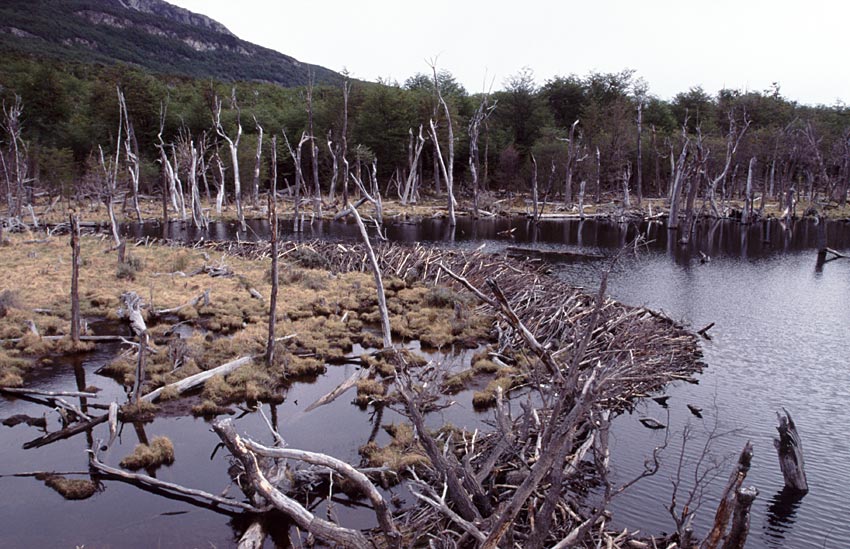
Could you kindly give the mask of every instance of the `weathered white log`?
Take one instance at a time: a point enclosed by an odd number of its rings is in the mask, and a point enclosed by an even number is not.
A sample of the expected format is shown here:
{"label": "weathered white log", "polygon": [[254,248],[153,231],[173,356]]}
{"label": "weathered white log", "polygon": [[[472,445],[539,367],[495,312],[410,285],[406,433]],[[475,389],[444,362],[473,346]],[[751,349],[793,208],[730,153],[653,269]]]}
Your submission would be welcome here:
{"label": "weathered white log", "polygon": [[161,387],[142,396],[141,399],[150,402],[156,401],[160,396],[163,391],[172,389],[176,390],[178,394],[182,394],[191,390],[201,385],[211,378],[217,375],[225,376],[229,374],[252,361],[255,356],[245,356],[212,369],[192,375],[177,382]]}
{"label": "weathered white log", "polygon": [[304,414],[317,408],[327,404],[333,401],[352,387],[361,379],[367,370],[365,369],[360,369],[350,376],[334,389],[318,399],[305,409]]}
{"label": "weathered white log", "polygon": [[777,412],[777,416],[779,423],[777,430],[780,438],[774,439],[774,445],[778,453],[780,468],[783,474],[785,485],[788,489],[803,493],[808,493],[808,486],[804,466],[804,460],[801,442],[796,426],[788,411],[783,408],[784,416]]}
{"label": "weathered white log", "polygon": [[26,396],[66,397],[83,398],[98,398],[98,393],[79,391],[49,391],[7,387],[0,387],[0,392],[11,394],[18,394]]}
{"label": "weathered white log", "polygon": [[213,428],[230,452],[243,466],[247,480],[259,494],[279,510],[289,516],[298,527],[331,544],[342,548],[365,549],[372,547],[361,532],[342,527],[316,516],[296,501],[288,497],[273,486],[265,476],[259,465],[257,457],[247,447],[244,440],[237,434],[231,420],[226,419],[213,422]]}
{"label": "weathered white log", "polygon": [[203,293],[195,297],[182,305],[176,307],[165,309],[156,309],[153,313],[157,316],[176,313],[185,308],[195,306],[202,302],[206,305],[209,305],[210,301],[209,295],[211,290],[207,288]]}
{"label": "weathered white log", "polygon": [[273,448],[265,446],[249,439],[243,439],[246,447],[254,453],[267,457],[282,459],[293,459],[328,468],[343,476],[355,484],[359,489],[371,502],[381,528],[385,535],[394,540],[399,540],[399,535],[386,502],[372,482],[361,472],[342,460],[324,454],[288,448]]}
{"label": "weathered white log", "polygon": [[265,540],[266,534],[265,530],[261,521],[255,520],[249,527],[240,538],[238,544],[238,549],[262,549]]}

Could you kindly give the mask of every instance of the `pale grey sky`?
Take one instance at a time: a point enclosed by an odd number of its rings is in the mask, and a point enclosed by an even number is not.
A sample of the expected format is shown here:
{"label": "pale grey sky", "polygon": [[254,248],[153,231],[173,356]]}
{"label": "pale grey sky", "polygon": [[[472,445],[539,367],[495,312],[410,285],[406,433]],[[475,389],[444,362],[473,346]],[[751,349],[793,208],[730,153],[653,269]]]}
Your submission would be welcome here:
{"label": "pale grey sky", "polygon": [[724,87],[763,91],[778,81],[784,96],[807,104],[850,102],[850,72],[848,66],[850,3],[843,0],[610,0],[491,0],[432,0],[425,2],[386,0],[168,0],[175,4],[214,18],[243,39],[337,71],[347,67],[354,77],[373,81],[380,77],[402,81],[413,73],[430,71],[424,59],[439,56],[438,67],[449,70],[471,92],[481,91],[487,74],[499,89],[505,79],[525,66],[532,68],[539,85],[555,75],[583,74],[593,70],[612,73],[629,67],[648,82],[652,93],[665,99],[698,84],[712,94]]}

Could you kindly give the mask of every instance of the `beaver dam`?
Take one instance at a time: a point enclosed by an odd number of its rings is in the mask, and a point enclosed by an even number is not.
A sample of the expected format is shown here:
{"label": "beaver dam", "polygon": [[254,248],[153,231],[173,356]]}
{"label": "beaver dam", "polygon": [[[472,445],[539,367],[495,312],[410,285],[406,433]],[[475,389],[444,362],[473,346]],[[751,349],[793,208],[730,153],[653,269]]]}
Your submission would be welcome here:
{"label": "beaver dam", "polygon": [[[363,547],[492,547],[653,546],[628,532],[610,532],[608,503],[624,490],[640,490],[639,479],[657,471],[657,460],[629,482],[615,484],[609,475],[608,426],[612,417],[673,380],[689,379],[703,368],[696,336],[664,315],[645,308],[628,307],[605,297],[605,278],[597,294],[587,295],[546,274],[543,264],[498,255],[416,246],[327,243],[281,243],[278,299],[273,333],[269,333],[270,245],[224,243],[183,246],[174,243],[142,241],[127,247],[120,263],[101,237],[83,237],[80,243],[79,304],[84,330],[76,343],[71,336],[71,254],[65,237],[14,236],[1,250],[3,279],[0,297],[0,379],[6,411],[29,410],[3,419],[26,438],[17,462],[6,461],[5,473],[16,473],[69,499],[95,500],[120,489],[124,498],[169,497],[228,515],[240,546],[259,547],[270,536],[275,544]],[[291,447],[280,405],[294,396],[300,383],[334,378],[329,389],[303,405],[300,413],[313,414],[346,401],[370,414],[372,431],[366,443],[334,455]],[[202,467],[202,453],[155,432],[158,418],[196,416],[199,430],[213,429],[230,455],[229,475],[207,485],[193,485],[193,458]],[[76,390],[55,390],[48,380],[71,361],[101,354],[97,376],[75,375]],[[56,460],[34,457],[65,441],[86,440],[63,470]],[[136,429],[141,444],[129,449],[119,445],[124,428]],[[473,410],[451,412],[462,395],[470,396]],[[88,532],[65,532],[62,539],[86,542]],[[350,524],[338,503],[360,509]],[[485,417],[464,428],[464,415]],[[263,418],[244,433],[248,416]],[[48,462],[53,469],[30,470]],[[83,458],[88,467],[73,470]]]}

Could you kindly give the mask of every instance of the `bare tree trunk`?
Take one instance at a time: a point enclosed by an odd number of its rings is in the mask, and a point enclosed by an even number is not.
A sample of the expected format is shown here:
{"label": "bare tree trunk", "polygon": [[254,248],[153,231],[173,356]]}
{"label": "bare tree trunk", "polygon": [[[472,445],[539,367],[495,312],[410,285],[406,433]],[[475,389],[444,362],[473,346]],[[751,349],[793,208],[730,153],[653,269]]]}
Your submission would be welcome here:
{"label": "bare tree trunk", "polygon": [[730,530],[722,549],[744,549],[745,547],[750,525],[750,512],[752,504],[758,494],[758,490],[754,487],[740,488],[736,494],[736,501]]}
{"label": "bare tree trunk", "polygon": [[207,227],[207,221],[204,215],[200,195],[197,178],[198,152],[193,141],[189,136],[188,149],[189,147],[190,163],[188,173],[189,183],[191,195],[191,200],[193,221],[197,229],[202,229]]}
{"label": "bare tree trunk", "polygon": [[579,120],[576,120],[570,128],[567,145],[567,157],[564,187],[564,205],[567,209],[572,205],[573,199],[572,181],[575,169],[577,150],[577,144],[575,135]]}
{"label": "bare tree trunk", "polygon": [[578,204],[580,219],[585,219],[584,206],[584,199],[585,195],[586,181],[582,180],[580,184],[578,199]]}
{"label": "bare tree trunk", "polygon": [[232,106],[237,112],[237,130],[235,138],[231,138],[225,131],[221,123],[221,101],[217,96],[215,99],[215,109],[213,115],[213,121],[217,134],[221,137],[226,140],[229,146],[231,155],[231,166],[233,171],[234,189],[234,194],[238,218],[242,231],[247,230],[241,203],[241,185],[238,160],[238,148],[243,130],[241,123],[241,113],[236,101],[235,88],[233,88],[231,100]]}
{"label": "bare tree trunk", "polygon": [[[674,174],[669,217],[668,224],[668,229],[673,230],[677,229],[679,224],[679,209],[680,197],[685,177],[686,160],[690,141],[687,134],[685,125],[682,132],[683,140],[683,147],[678,159],[674,166]],[[671,150],[671,159],[673,158]]]}
{"label": "bare tree trunk", "polygon": [[598,203],[601,201],[601,156],[599,147],[597,145],[596,150],[596,191],[595,202]]}
{"label": "bare tree trunk", "polygon": [[123,111],[124,129],[126,135],[125,146],[125,150],[128,170],[130,175],[132,188],[132,198],[134,210],[139,223],[143,222],[139,202],[139,193],[140,163],[138,145],[133,126],[129,119],[125,98],[119,86],[117,89],[119,104],[119,108]]}
{"label": "bare tree trunk", "polygon": [[308,131],[310,143],[311,159],[314,192],[313,205],[314,214],[318,218],[322,218],[322,204],[319,177],[318,156],[319,148],[316,142],[314,131],[312,97],[313,99],[314,76],[311,69],[309,79],[306,96],[308,115]]}
{"label": "bare tree trunk", "polygon": [[266,357],[266,361],[269,367],[273,365],[275,358],[275,340],[276,320],[277,298],[279,286],[278,247],[278,221],[276,209],[277,158],[276,153],[276,134],[272,139],[272,169],[271,188],[268,194],[268,205],[270,229],[271,263],[271,288]]}
{"label": "bare tree trunk", "polygon": [[79,292],[79,270],[81,265],[80,250],[80,233],[79,220],[76,213],[71,213],[69,217],[72,254],[72,271],[70,297],[71,303],[71,338],[74,344],[78,344],[80,340],[80,315]]}
{"label": "bare tree trunk", "polygon": [[623,172],[623,178],[622,180],[624,196],[624,204],[625,208],[631,208],[631,204],[629,182],[631,175],[631,169],[630,164],[627,163],[627,165]]}
{"label": "bare tree trunk", "polygon": [[343,167],[342,182],[342,203],[348,205],[348,190],[349,168],[346,158],[347,150],[348,107],[349,96],[351,89],[351,85],[346,76],[343,86],[343,93],[344,107],[343,118],[342,139],[339,153],[340,159],[340,163]]}
{"label": "bare tree trunk", "polygon": [[531,154],[531,159],[533,168],[532,175],[532,191],[533,213],[533,220],[536,224],[539,220],[538,187],[538,168],[536,160],[533,154]]}
{"label": "bare tree trunk", "polygon": [[[283,131],[283,136],[291,157],[295,164],[295,185],[294,208],[294,232],[300,232],[299,220],[300,190],[302,186],[306,186],[304,181],[301,162],[302,160],[302,150],[304,143],[310,141],[305,131],[303,132],[296,149],[292,148],[289,142],[285,131]],[[343,156],[344,164],[348,163]]]}
{"label": "bare tree trunk", "polygon": [[253,178],[252,200],[255,207],[259,205],[259,189],[261,165],[262,149],[264,130],[255,117],[254,120],[257,131],[257,147],[255,159],[255,164]]}
{"label": "bare tree trunk", "polygon": [[468,131],[470,139],[469,147],[470,151],[469,161],[469,165],[472,178],[473,196],[473,217],[478,218],[480,183],[479,179],[480,163],[480,157],[478,143],[481,123],[485,121],[492,112],[493,108],[488,108],[488,102],[489,94],[485,94],[476,111],[472,118],[470,119]]}
{"label": "bare tree trunk", "polygon": [[643,104],[642,100],[639,99],[637,109],[637,143],[636,166],[636,185],[635,187],[638,207],[641,205],[643,196],[642,181],[642,118]]}
{"label": "bare tree trunk", "polygon": [[745,191],[745,199],[744,206],[741,218],[741,224],[750,224],[752,217],[752,196],[753,174],[754,168],[756,161],[756,157],[751,157],[749,163],[746,188]]}
{"label": "bare tree trunk", "polygon": [[216,145],[216,151],[213,158],[213,161],[216,165],[219,173],[218,184],[219,182],[216,200],[216,211],[219,216],[221,216],[226,193],[225,187],[226,189],[225,169],[218,150],[218,145]]}
{"label": "bare tree trunk", "polygon": [[451,113],[447,104],[441,93],[437,77],[436,64],[432,64],[436,94],[445,114],[448,133],[448,141],[447,145],[448,155],[447,162],[443,157],[440,150],[436,126],[433,119],[430,121],[431,133],[435,146],[435,151],[437,155],[443,175],[446,180],[446,186],[448,198],[448,204],[450,227],[456,227],[455,208],[455,199],[453,191],[454,159],[454,137]]}
{"label": "bare tree trunk", "polygon": [[417,167],[421,153],[424,147],[425,141],[422,132],[424,128],[420,125],[414,152],[412,127],[409,132],[411,141],[411,149],[409,157],[410,164],[409,169],[409,173],[406,181],[401,199],[402,204],[405,205],[415,197],[416,191],[415,187],[417,174]]}
{"label": "bare tree trunk", "polygon": [[332,159],[333,167],[332,178],[329,187],[328,200],[332,203],[335,198],[335,191],[339,173],[339,154],[334,149],[332,139],[332,131],[328,130],[327,145]]}

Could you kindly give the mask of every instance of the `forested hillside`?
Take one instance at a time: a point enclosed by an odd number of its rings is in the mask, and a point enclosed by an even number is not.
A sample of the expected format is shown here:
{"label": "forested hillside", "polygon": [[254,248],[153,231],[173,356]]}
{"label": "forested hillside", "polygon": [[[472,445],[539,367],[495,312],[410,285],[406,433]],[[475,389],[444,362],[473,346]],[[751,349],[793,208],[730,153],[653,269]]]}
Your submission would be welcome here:
{"label": "forested hillside", "polygon": [[0,5],[0,53],[27,53],[33,57],[106,64],[118,62],[132,65],[158,73],[227,80],[253,80],[277,83],[286,86],[305,85],[308,81],[308,74],[311,70],[317,82],[340,82],[339,74],[322,67],[306,64],[286,55],[241,40],[215,21],[159,0],[4,0]]}

